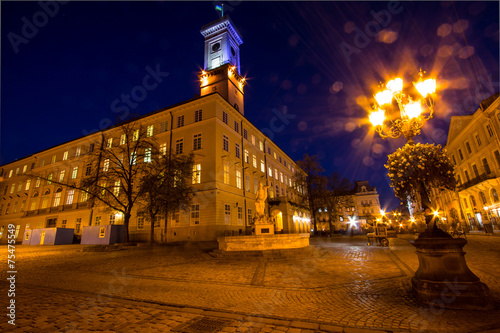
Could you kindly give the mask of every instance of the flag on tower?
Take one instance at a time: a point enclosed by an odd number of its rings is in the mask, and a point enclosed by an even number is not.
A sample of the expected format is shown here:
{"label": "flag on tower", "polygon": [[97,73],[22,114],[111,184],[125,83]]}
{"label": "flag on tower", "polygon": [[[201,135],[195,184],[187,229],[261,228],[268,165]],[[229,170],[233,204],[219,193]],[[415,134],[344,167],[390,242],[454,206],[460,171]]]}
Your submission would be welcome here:
{"label": "flag on tower", "polygon": [[223,15],[223,4],[219,5],[216,5],[215,8],[216,11],[220,11],[221,13],[221,18]]}

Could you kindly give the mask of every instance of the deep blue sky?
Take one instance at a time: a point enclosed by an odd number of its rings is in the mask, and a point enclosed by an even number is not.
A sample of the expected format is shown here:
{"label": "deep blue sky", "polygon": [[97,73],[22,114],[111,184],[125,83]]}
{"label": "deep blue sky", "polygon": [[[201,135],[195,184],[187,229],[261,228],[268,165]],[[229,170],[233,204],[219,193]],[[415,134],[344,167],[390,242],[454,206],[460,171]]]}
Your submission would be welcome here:
{"label": "deep blue sky", "polygon": [[[419,66],[438,77],[439,87],[435,118],[428,122],[417,141],[445,144],[451,115],[471,114],[482,99],[498,91],[499,51],[499,2],[407,2],[396,4],[384,2],[249,2],[225,1],[225,8],[240,32],[244,42],[241,46],[241,73],[246,74],[245,116],[260,129],[269,128],[276,109],[295,116],[282,131],[274,134],[273,140],[296,161],[305,153],[319,156],[327,173],[337,171],[350,180],[368,180],[380,191],[382,207],[395,208],[399,203],[389,186],[384,165],[388,154],[404,144],[404,139],[382,141],[367,124],[369,101],[378,83],[390,79],[394,74],[404,75],[407,83],[415,79]],[[1,122],[0,165],[83,135],[87,131],[97,129],[104,118],[115,120],[117,115],[111,111],[111,102],[141,83],[148,66],[170,73],[159,86],[148,94],[133,112],[141,115],[188,99],[199,92],[197,74],[203,65],[203,38],[199,32],[200,27],[218,18],[213,2],[70,2],[63,5],[46,22],[37,2],[9,2],[1,1]],[[375,36],[356,37],[358,30],[377,29],[372,13],[379,13],[383,32]],[[31,31],[24,26],[35,21],[39,24],[36,31]],[[355,48],[347,58],[342,48]]]}

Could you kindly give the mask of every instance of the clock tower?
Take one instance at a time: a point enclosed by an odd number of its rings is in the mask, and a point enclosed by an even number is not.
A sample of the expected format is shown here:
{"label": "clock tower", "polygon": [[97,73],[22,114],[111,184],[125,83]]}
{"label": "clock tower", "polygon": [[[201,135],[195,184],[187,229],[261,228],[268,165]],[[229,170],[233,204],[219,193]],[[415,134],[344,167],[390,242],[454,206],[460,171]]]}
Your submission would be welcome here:
{"label": "clock tower", "polygon": [[241,77],[239,65],[240,64],[239,47],[243,42],[239,33],[230,19],[227,15],[203,27],[200,32],[205,37],[204,46],[204,70],[199,74],[201,91],[201,96],[217,92],[224,98],[237,110],[244,115],[243,92],[243,87],[246,85],[245,78]]}

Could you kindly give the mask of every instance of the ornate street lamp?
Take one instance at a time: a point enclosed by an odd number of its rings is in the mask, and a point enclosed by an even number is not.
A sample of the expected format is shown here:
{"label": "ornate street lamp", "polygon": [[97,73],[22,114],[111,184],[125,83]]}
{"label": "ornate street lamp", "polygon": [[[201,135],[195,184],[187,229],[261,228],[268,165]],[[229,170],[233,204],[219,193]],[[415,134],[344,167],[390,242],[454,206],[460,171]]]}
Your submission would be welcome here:
{"label": "ornate street lamp", "polygon": [[[413,138],[419,134],[426,121],[434,116],[434,94],[436,90],[436,79],[423,79],[424,72],[420,69],[418,82],[412,82],[421,97],[413,97],[403,92],[403,79],[397,78],[389,81],[374,95],[376,102],[369,117],[377,133],[383,138],[398,138],[403,135],[408,143],[389,157],[387,166],[392,187],[394,182],[395,194],[400,198],[418,193],[416,197],[424,211],[427,226],[427,230],[420,234],[411,244],[417,248],[419,267],[412,279],[412,289],[419,300],[424,303],[435,306],[437,301],[446,300],[442,307],[458,309],[493,309],[493,302],[487,286],[474,275],[467,266],[462,248],[468,241],[460,238],[456,239],[436,227],[436,223],[430,223],[433,216],[425,185],[434,186],[454,187],[455,183],[451,163],[440,150],[440,146],[424,145],[416,145]],[[450,291],[449,281],[454,281],[454,287]],[[444,175],[443,170],[451,168]],[[386,113],[390,118],[386,120]],[[434,218],[438,217],[435,211]]]}

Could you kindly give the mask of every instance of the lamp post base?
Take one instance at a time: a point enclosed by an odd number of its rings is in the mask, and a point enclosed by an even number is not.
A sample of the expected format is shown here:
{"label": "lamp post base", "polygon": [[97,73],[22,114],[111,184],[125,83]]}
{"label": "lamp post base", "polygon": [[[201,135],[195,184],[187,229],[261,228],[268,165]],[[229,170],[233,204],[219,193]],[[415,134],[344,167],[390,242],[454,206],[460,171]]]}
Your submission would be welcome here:
{"label": "lamp post base", "polygon": [[442,237],[431,237],[424,232],[411,244],[417,248],[416,252],[419,260],[419,267],[411,281],[414,294],[422,303],[436,307],[454,309],[488,310],[493,309],[494,305],[487,286],[469,269],[466,263],[463,248],[468,241],[462,238]]}

